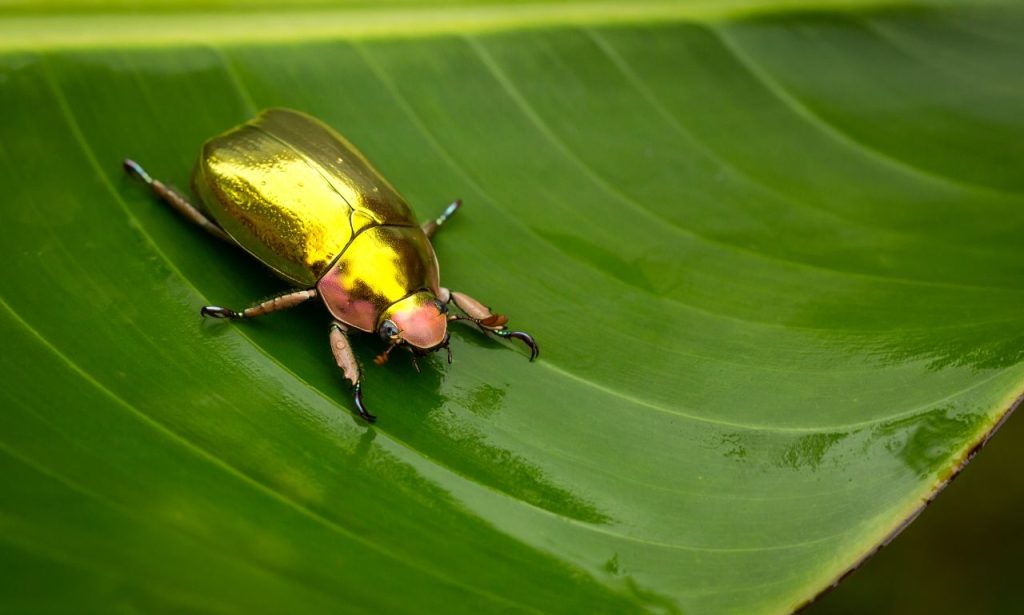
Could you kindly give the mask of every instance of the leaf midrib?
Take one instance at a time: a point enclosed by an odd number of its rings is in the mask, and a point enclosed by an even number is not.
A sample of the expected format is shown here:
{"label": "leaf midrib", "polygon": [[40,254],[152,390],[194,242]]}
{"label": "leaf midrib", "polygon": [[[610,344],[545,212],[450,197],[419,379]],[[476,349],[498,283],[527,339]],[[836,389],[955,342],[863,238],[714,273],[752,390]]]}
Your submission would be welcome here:
{"label": "leaf midrib", "polygon": [[[23,6],[0,10],[0,53],[19,51],[129,47],[152,48],[207,44],[281,43],[335,39],[406,38],[574,25],[578,26],[688,20],[710,22],[755,15],[826,10],[831,12],[919,7],[952,4],[950,0],[716,0],[656,0],[624,4],[608,2],[549,2],[471,6],[359,7],[337,8],[305,7],[282,10],[199,10],[187,4],[180,10],[134,8],[130,10],[68,13],[47,12],[45,4],[34,10]],[[1006,0],[981,0],[986,4],[1004,4]]]}

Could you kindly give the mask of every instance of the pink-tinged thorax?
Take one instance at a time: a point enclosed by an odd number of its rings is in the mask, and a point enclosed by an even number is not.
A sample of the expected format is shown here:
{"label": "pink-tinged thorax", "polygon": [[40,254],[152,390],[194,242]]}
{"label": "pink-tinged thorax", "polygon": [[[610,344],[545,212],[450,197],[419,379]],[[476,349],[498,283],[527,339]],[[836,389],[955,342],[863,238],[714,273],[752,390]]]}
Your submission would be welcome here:
{"label": "pink-tinged thorax", "polygon": [[[367,229],[357,235],[317,283],[317,289],[328,309],[336,319],[355,328],[369,332],[376,331],[387,312],[406,322],[406,326],[415,331],[434,331],[438,325],[429,324],[433,316],[420,310],[435,297],[439,287],[437,261],[429,241],[418,227],[380,226]],[[408,333],[418,339],[432,339],[434,334]],[[409,301],[422,294],[430,299]]]}

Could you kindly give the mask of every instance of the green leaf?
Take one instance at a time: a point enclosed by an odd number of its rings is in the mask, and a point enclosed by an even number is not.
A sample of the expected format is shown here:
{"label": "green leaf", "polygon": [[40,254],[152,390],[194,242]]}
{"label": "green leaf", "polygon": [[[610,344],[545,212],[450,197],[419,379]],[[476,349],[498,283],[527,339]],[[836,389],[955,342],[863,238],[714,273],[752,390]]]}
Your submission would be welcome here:
{"label": "green leaf", "polygon": [[[811,599],[894,534],[950,479],[1024,392],[1024,147],[1024,83],[1018,77],[1024,42],[1021,7],[836,3],[461,4],[387,9],[317,3],[298,10],[246,13],[231,1],[205,13],[196,2],[154,13],[127,2],[123,12],[63,14],[18,4],[0,18],[0,185],[3,193],[0,432],[0,611],[374,612],[783,612]],[[197,309],[208,302],[237,307],[284,288],[257,263],[191,227],[120,170],[127,155],[164,180],[185,188],[200,143],[268,106],[291,106],[322,118],[356,143],[427,219],[458,196],[466,205],[435,239],[445,285],[479,296],[540,340],[544,354],[531,365],[521,349],[464,329],[453,334],[454,365],[432,356],[418,374],[401,356],[382,369],[367,361],[380,347],[371,335],[354,343],[366,363],[365,400],[381,419],[372,428],[359,421],[327,347],[327,312],[314,304],[245,324],[201,321]]]}

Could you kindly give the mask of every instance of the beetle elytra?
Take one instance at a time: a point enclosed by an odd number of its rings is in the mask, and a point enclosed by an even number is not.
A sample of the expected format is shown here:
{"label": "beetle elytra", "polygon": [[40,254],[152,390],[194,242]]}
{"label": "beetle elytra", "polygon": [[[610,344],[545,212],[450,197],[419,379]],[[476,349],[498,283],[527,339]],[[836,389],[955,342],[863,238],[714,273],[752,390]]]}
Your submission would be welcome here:
{"label": "beetle elytra", "polygon": [[[125,170],[143,180],[161,198],[181,214],[211,234],[250,253],[295,289],[240,311],[209,305],[200,309],[202,316],[242,320],[290,308],[320,296],[333,319],[329,331],[330,345],[339,368],[352,385],[355,405],[362,419],[375,420],[362,401],[362,374],[347,337],[351,331],[377,332],[389,345],[374,361],[383,365],[394,348],[406,348],[415,357],[444,348],[452,361],[447,326],[452,320],[473,323],[484,333],[522,341],[529,347],[531,361],[539,355],[539,347],[528,333],[507,329],[508,319],[468,295],[442,287],[431,237],[460,208],[459,200],[448,206],[439,217],[419,225],[406,201],[347,140],[326,125],[308,115],[288,109],[269,109],[243,124],[205,142],[192,176],[196,205],[147,173],[136,161],[124,160]],[[448,310],[452,303],[462,314]]]}

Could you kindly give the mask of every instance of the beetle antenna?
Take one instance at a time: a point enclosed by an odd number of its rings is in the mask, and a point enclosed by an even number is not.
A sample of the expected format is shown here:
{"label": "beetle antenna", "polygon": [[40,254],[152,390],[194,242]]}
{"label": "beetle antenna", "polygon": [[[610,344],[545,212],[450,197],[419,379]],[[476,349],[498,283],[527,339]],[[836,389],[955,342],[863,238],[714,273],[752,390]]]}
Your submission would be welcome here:
{"label": "beetle antenna", "polygon": [[393,342],[384,352],[376,356],[374,359],[375,364],[379,365],[383,365],[387,363],[389,358],[388,356],[391,351],[398,345]]}

